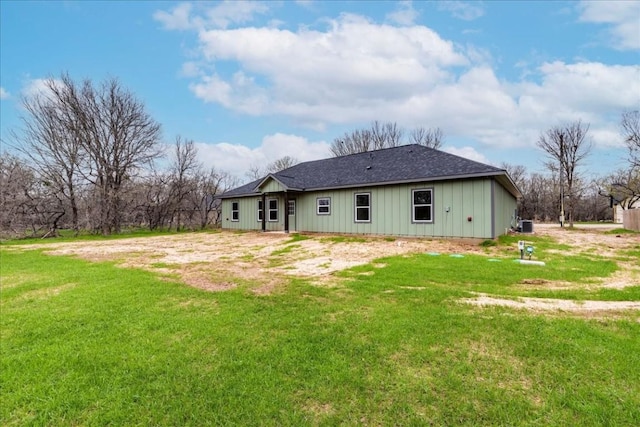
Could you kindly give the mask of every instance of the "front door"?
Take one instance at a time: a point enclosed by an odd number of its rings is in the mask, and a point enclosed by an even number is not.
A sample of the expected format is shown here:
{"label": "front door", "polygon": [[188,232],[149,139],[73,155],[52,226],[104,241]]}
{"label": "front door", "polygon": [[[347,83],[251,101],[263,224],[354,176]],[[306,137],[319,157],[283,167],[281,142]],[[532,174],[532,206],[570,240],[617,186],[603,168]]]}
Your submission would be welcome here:
{"label": "front door", "polygon": [[288,217],[289,231],[297,231],[296,218],[296,200],[291,198],[288,202],[287,211]]}

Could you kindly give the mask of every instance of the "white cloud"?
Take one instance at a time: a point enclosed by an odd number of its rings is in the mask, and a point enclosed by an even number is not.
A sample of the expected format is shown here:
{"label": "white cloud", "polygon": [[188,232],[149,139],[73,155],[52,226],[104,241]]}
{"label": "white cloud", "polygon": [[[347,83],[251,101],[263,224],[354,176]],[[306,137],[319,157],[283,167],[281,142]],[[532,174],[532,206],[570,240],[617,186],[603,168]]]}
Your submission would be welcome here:
{"label": "white cloud", "polygon": [[[301,122],[335,122],[372,119],[371,111],[403,100],[415,93],[448,81],[452,77],[445,67],[467,64],[468,60],[461,52],[456,51],[452,43],[443,40],[433,31],[423,26],[401,27],[375,24],[360,16],[342,15],[339,19],[331,21],[328,29],[324,32],[301,29],[296,32],[272,28],[244,28],[232,30],[212,30],[199,33],[204,58],[210,61],[236,61],[242,73],[225,78],[220,75],[209,76],[191,86],[197,96],[209,102],[220,102],[228,108],[253,114],[276,114],[289,115]],[[262,84],[258,86],[252,76],[259,76]],[[222,85],[225,90],[217,94]]]}
{"label": "white cloud", "polygon": [[444,146],[443,151],[471,160],[486,164],[490,164],[489,160],[481,153],[477,152],[475,148],[468,146],[458,148],[450,146]]}
{"label": "white cloud", "polygon": [[249,1],[233,1],[225,0],[207,11],[207,21],[218,28],[226,28],[232,24],[239,24],[251,22],[256,14],[263,14],[267,12],[268,8],[265,3]]}
{"label": "white cloud", "polygon": [[[46,96],[50,94],[50,90],[48,84],[49,79],[37,78],[39,79],[31,79],[27,81],[21,91],[22,95],[28,98],[36,96]],[[60,80],[54,79],[54,85],[62,85],[62,82]]]}
{"label": "white cloud", "polygon": [[609,41],[616,49],[625,50],[629,50],[640,49],[640,2],[636,1],[582,1],[579,6],[580,10],[580,15],[579,20],[582,22],[605,24],[611,25],[608,31]]}
{"label": "white cloud", "polygon": [[310,161],[330,157],[329,146],[326,142],[311,142],[300,136],[277,133],[263,137],[260,147],[252,148],[243,145],[226,143],[226,142],[213,144],[205,143],[196,143],[200,158],[205,165],[229,172],[242,180],[246,180],[245,175],[252,165],[264,166],[284,156],[290,156],[302,161]]}
{"label": "white cloud", "polygon": [[467,21],[471,21],[479,18],[484,15],[484,6],[482,2],[446,1],[440,1],[437,7],[441,10],[450,12],[456,18]]}
{"label": "white cloud", "polygon": [[386,19],[391,22],[401,25],[406,26],[413,25],[420,14],[414,9],[411,1],[401,1],[398,5],[397,10],[386,15]]}
{"label": "white cloud", "polygon": [[203,74],[198,63],[191,61],[183,63],[180,73],[181,76],[189,78],[193,78],[203,76]]}
{"label": "white cloud", "polygon": [[[173,8],[170,12],[159,10],[153,14],[153,18],[163,24],[163,28],[169,30],[187,30],[191,29],[202,30],[209,28],[218,28],[225,29],[234,24],[240,24],[251,22],[257,14],[264,14],[269,10],[265,3],[245,1],[224,1],[217,4],[213,7],[205,8],[197,7],[197,11],[191,3],[182,3]],[[195,12],[202,12],[197,16]],[[200,6],[200,2],[195,5]]]}
{"label": "white cloud", "polygon": [[583,115],[587,113],[595,115],[608,112],[612,109],[634,107],[640,100],[640,66],[607,65],[595,62],[584,62],[572,64],[557,61],[552,63],[543,63],[539,70],[543,77],[543,83],[529,92],[546,103],[551,108],[563,110],[563,114],[571,118],[571,111]]}
{"label": "white cloud", "polygon": [[193,6],[189,3],[182,3],[173,8],[170,12],[159,10],[153,14],[153,18],[163,24],[163,27],[168,30],[188,30],[198,26],[197,22],[193,21],[190,15]]}
{"label": "white cloud", "polygon": [[190,85],[190,88],[198,98],[200,98],[208,102],[216,102],[222,104],[223,106],[227,106],[231,105],[231,101],[230,97],[232,90],[231,85],[221,79],[216,75],[210,76],[203,76],[200,83]]}
{"label": "white cloud", "polygon": [[613,148],[613,149],[626,147],[620,134],[620,130],[616,123],[610,123],[608,124],[604,124],[600,127],[590,129],[588,134],[595,146],[602,148]]}
{"label": "white cloud", "polygon": [[10,93],[7,91],[2,87],[0,87],[0,100],[10,99]]}
{"label": "white cloud", "polygon": [[[200,54],[198,66],[186,65],[184,71],[197,75],[190,85],[191,92],[206,102],[217,103],[230,110],[254,116],[285,116],[298,125],[321,130],[332,124],[368,123],[374,120],[393,121],[408,129],[416,126],[441,127],[447,136],[478,141],[486,147],[532,147],[542,130],[579,119],[590,124],[595,143],[600,146],[611,146],[613,116],[640,105],[640,66],[609,65],[597,62],[551,62],[527,64],[527,70],[517,82],[497,78],[490,52],[473,46],[463,47],[442,38],[432,30],[422,25],[397,26],[377,23],[358,15],[344,14],[328,22],[324,29],[300,28],[296,30],[262,27],[202,30],[198,32]],[[215,68],[215,73],[203,71]]]}

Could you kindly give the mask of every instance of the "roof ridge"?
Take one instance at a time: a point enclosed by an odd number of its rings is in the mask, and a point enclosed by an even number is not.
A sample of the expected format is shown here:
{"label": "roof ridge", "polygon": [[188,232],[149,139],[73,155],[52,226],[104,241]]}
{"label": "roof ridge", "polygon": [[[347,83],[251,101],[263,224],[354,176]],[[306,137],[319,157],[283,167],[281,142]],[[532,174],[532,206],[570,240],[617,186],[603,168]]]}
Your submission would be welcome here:
{"label": "roof ridge", "polygon": [[399,145],[392,147],[386,147],[374,150],[369,150],[362,152],[346,154],[341,156],[336,156],[302,162],[277,172],[273,173],[275,175],[297,167],[303,165],[319,162],[330,161],[336,159],[341,159],[354,156],[362,156],[368,154],[372,154],[388,150],[398,149],[403,148],[416,146],[424,149],[436,151],[446,153],[446,152],[419,144],[415,143],[411,144],[405,144]]}

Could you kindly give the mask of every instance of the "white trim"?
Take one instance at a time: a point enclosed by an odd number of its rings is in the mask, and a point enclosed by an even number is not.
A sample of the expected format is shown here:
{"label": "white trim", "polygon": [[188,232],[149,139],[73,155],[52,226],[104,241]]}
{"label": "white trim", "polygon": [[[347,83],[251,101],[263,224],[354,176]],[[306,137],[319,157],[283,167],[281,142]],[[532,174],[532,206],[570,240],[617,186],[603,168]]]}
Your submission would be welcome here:
{"label": "white trim", "polygon": [[264,207],[261,208],[260,205],[262,204],[262,200],[258,198],[257,203],[257,212],[256,210],[257,218],[257,222],[262,222],[262,219],[260,214],[264,215]]}
{"label": "white trim", "polygon": [[[354,222],[359,223],[371,223],[371,192],[361,192],[359,193],[354,193]],[[357,206],[357,200],[358,196],[362,196],[365,195],[368,197],[368,206]],[[358,220],[358,209],[366,209],[368,213],[368,220]]]}
{"label": "white trim", "polygon": [[[231,204],[231,221],[234,222],[239,222],[239,211],[240,213],[239,205],[239,201],[232,201]],[[236,209],[234,209],[234,204],[236,205]],[[234,212],[236,217],[235,219],[234,217]]]}
{"label": "white trim", "polygon": [[[278,222],[279,210],[279,206],[278,199],[276,198],[269,198],[271,199],[267,199],[267,204],[268,208],[267,210],[268,214],[267,221],[270,222]],[[275,209],[271,209],[271,201],[275,201],[276,205]],[[275,219],[271,219],[271,215],[272,211],[276,213],[276,217]]]}
{"label": "white trim", "polygon": [[[433,188],[420,188],[416,189],[412,189],[411,194],[411,200],[412,222],[415,223],[433,223]],[[415,219],[415,211],[416,207],[429,207],[429,214],[430,220]],[[415,202],[415,193],[425,191],[430,193],[430,197],[431,203],[417,204]]]}
{"label": "white trim", "polygon": [[[316,200],[316,214],[319,215],[331,215],[331,197],[317,197]],[[320,205],[320,200],[325,200],[329,202],[325,205]],[[327,208],[327,212],[322,212],[321,213],[320,208]]]}

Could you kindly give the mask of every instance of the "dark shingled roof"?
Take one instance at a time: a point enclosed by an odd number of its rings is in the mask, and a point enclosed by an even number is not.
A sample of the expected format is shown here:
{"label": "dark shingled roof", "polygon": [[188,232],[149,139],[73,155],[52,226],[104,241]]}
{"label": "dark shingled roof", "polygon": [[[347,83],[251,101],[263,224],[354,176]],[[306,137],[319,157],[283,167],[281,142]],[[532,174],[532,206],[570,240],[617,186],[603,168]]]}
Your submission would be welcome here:
{"label": "dark shingled roof", "polygon": [[349,187],[359,187],[397,183],[494,176],[515,196],[520,196],[520,193],[508,176],[505,170],[434,149],[415,144],[301,163],[226,192],[219,197],[226,198],[259,194],[258,186],[269,177],[274,178],[289,190],[308,191]]}

